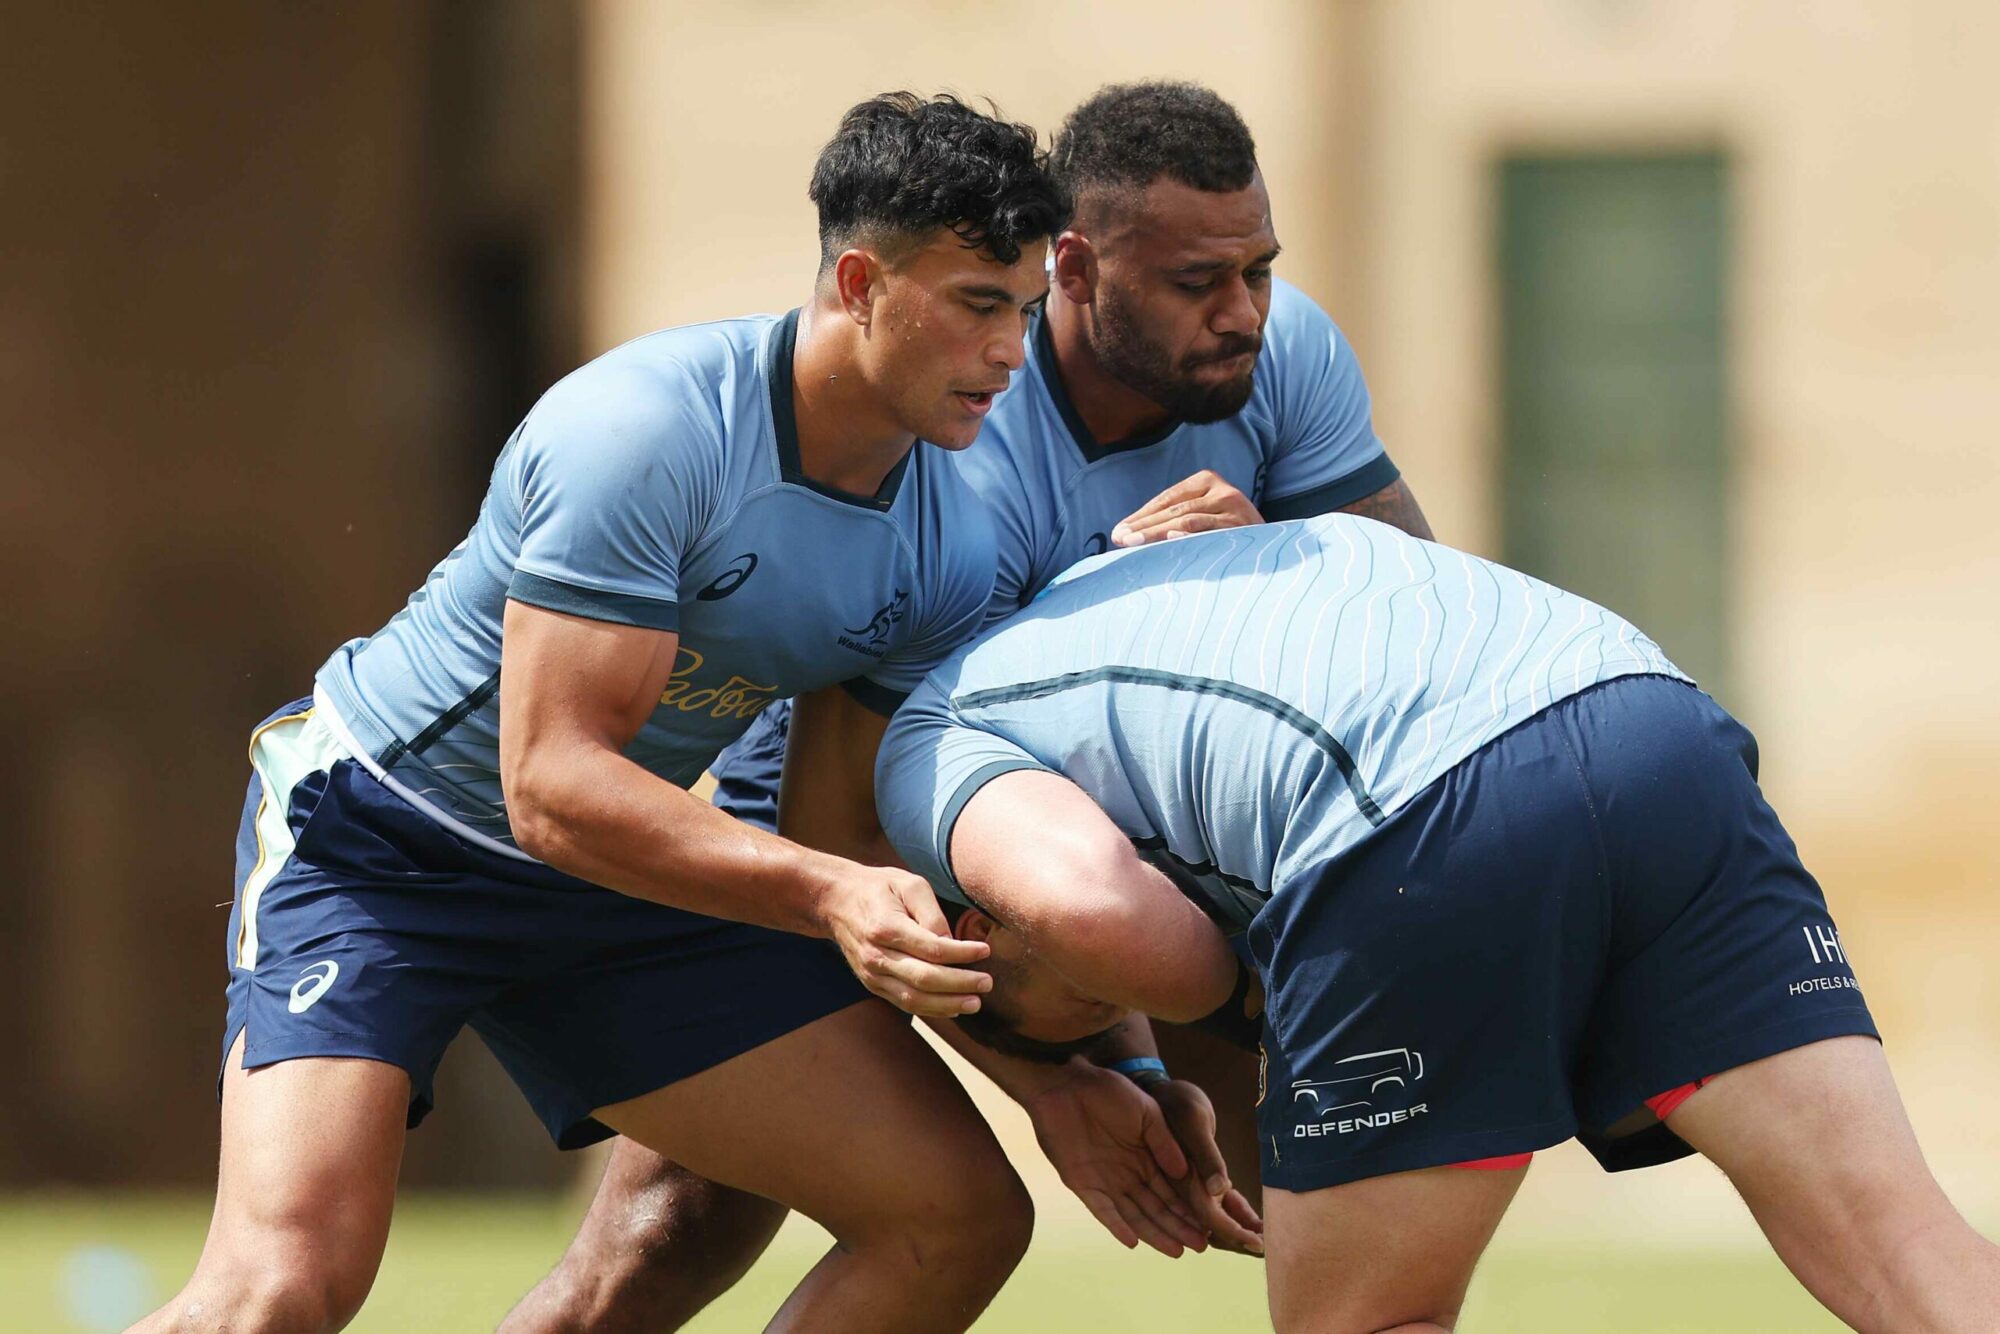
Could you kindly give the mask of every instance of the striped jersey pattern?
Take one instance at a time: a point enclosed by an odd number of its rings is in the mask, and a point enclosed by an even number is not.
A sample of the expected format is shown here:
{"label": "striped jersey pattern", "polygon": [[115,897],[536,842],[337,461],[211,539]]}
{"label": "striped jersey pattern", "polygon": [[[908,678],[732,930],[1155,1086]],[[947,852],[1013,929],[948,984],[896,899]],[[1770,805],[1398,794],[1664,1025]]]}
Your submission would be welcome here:
{"label": "striped jersey pattern", "polygon": [[1278,886],[1347,849],[1475,750],[1539,711],[1600,681],[1636,674],[1683,675],[1645,635],[1607,609],[1508,568],[1349,514],[1333,514],[1149,545],[1079,563],[1016,615],[940,666],[893,724],[878,767],[878,800],[893,839],[949,892],[948,824],[974,787],[1005,767],[1046,766],[1080,783],[1135,843],[1170,869],[1210,881],[1214,907],[1245,920]]}

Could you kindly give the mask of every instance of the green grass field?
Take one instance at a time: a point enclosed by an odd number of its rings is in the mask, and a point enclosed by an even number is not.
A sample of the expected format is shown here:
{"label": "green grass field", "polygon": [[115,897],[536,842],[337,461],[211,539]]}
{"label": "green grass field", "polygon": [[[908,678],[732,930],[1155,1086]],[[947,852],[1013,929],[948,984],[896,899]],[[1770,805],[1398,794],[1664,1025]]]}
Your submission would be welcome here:
{"label": "green grass field", "polygon": [[[1630,1331],[1634,1334],[1761,1334],[1838,1329],[1768,1254],[1745,1246],[1712,1251],[1509,1239],[1504,1229],[1475,1284],[1461,1329],[1476,1334]],[[192,1198],[36,1196],[0,1200],[0,1330],[51,1331],[114,1329],[176,1286],[192,1265],[206,1224],[208,1202]],[[1062,1215],[1042,1222],[1028,1259],[977,1329],[993,1334],[1110,1334],[1115,1331],[1231,1331],[1266,1329],[1259,1265],[1233,1256],[1189,1257],[1177,1262],[1122,1251],[1085,1221]],[[575,1203],[523,1198],[411,1196],[401,1204],[381,1275],[356,1331],[486,1331],[558,1256],[574,1225]],[[756,1330],[823,1247],[823,1234],[795,1221],[749,1278],[691,1328],[706,1334]]]}

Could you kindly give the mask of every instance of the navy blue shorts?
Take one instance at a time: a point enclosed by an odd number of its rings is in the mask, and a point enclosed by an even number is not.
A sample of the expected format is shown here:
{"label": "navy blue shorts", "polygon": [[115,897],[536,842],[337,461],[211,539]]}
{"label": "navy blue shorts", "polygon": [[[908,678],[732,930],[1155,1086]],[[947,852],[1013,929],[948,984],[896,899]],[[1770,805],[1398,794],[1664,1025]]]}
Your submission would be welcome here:
{"label": "navy blue shorts", "polygon": [[[289,752],[293,770],[272,781],[287,759],[264,756],[252,781],[238,840],[237,893],[229,930],[230,975],[224,1056],[242,1033],[246,1068],[307,1056],[367,1057],[400,1066],[413,1080],[409,1124],[415,1126],[433,1105],[433,1076],[447,1044],[468,1023],[488,1042],[561,1148],[581,1147],[611,1134],[590,1113],[703,1071],[865,998],[867,994],[828,942],[689,913],[598,887],[546,867],[474,846],[410,807],[350,758],[315,768],[312,756]],[[310,700],[274,716],[275,725],[303,729]]]}
{"label": "navy blue shorts", "polygon": [[770,832],[776,832],[778,798],[792,702],[787,699],[774,702],[757,716],[746,731],[717,757],[709,769],[718,786],[712,799],[714,805],[740,820]]}
{"label": "navy blue shorts", "polygon": [[1877,1034],[1820,891],[1757,785],[1755,740],[1702,692],[1670,678],[1647,676],[1608,681],[1549,708],[1475,752],[1354,848],[1277,893],[1249,929],[1249,945],[1269,988],[1259,1120],[1265,1184],[1301,1191],[1389,1173],[1525,1153],[1579,1136],[1610,1171],[1668,1161],[1692,1151],[1641,1107],[1651,1097],[1749,1062],[1836,1035]]}

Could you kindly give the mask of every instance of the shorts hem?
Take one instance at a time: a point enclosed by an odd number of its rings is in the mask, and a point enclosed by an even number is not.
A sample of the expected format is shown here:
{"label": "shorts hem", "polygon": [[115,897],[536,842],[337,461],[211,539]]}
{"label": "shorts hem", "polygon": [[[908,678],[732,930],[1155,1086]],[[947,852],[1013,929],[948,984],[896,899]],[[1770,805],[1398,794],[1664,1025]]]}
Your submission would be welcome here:
{"label": "shorts hem", "polygon": [[1462,1162],[1537,1152],[1565,1142],[1577,1133],[1577,1123],[1568,1117],[1527,1126],[1468,1131],[1385,1150],[1345,1157],[1288,1160],[1281,1155],[1274,1163],[1267,1152],[1261,1155],[1263,1185],[1294,1191],[1310,1191],[1403,1172],[1454,1166]]}
{"label": "shorts hem", "polygon": [[246,1071],[266,1068],[292,1060],[319,1058],[367,1059],[398,1068],[408,1076],[411,1086],[404,1128],[415,1129],[435,1107],[431,1082],[434,1066],[422,1069],[417,1063],[370,1048],[371,1035],[309,1030],[300,1035],[258,1042],[247,1037],[247,1023],[231,1030],[217,1071],[217,1101],[222,1101],[230,1051],[239,1035],[244,1035],[241,1067]]}
{"label": "shorts hem", "polygon": [[1651,1068],[1660,1073],[1626,1077],[1617,1081],[1615,1094],[1595,1100],[1586,1123],[1596,1127],[1609,1127],[1643,1106],[1646,1099],[1733,1069],[1820,1041],[1845,1036],[1865,1036],[1881,1041],[1879,1032],[1866,1006],[1844,1006],[1742,1032],[1731,1038],[1685,1054]]}
{"label": "shorts hem", "polygon": [[[412,1079],[413,1091],[421,1091],[426,1075],[416,1062],[371,1048],[368,1035],[329,1032],[312,1036],[260,1042],[245,1039],[241,1063],[246,1072],[297,1059],[324,1058],[368,1059],[400,1068]],[[228,1055],[225,1051],[224,1068],[226,1073]]]}
{"label": "shorts hem", "polygon": [[663,1064],[658,1069],[585,1092],[587,1106],[566,1108],[541,1119],[558,1150],[581,1149],[615,1136],[617,1132],[595,1118],[596,1110],[638,1098],[703,1073],[870,998],[857,982],[853,993],[828,994],[815,998],[814,1003],[737,1033],[738,1041]]}

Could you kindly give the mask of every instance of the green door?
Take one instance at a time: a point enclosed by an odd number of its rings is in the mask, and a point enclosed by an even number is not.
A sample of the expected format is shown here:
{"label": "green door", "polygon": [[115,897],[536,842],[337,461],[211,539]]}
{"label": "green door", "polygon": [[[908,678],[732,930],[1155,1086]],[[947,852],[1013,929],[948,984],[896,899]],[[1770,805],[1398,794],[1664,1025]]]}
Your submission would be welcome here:
{"label": "green door", "polygon": [[1727,271],[1727,169],[1718,155],[1514,158],[1501,165],[1500,289],[1502,310],[1503,542],[1506,563],[1607,605],[1642,628],[1680,665],[1726,703],[1729,685],[1729,475],[1725,413],[1724,293]]}

